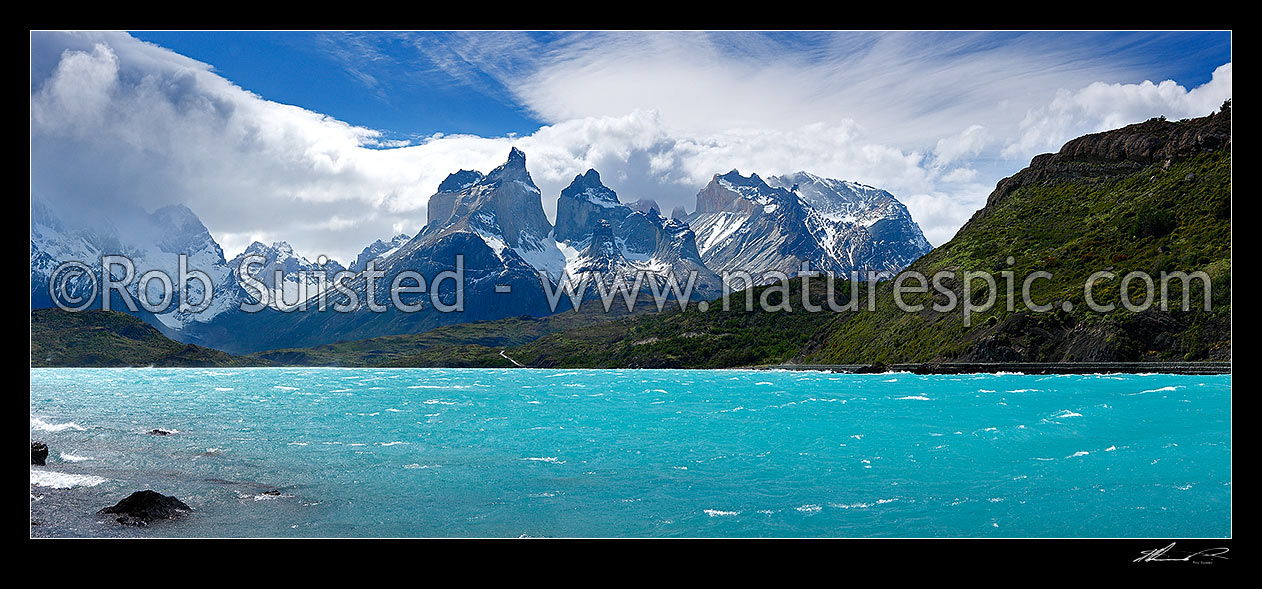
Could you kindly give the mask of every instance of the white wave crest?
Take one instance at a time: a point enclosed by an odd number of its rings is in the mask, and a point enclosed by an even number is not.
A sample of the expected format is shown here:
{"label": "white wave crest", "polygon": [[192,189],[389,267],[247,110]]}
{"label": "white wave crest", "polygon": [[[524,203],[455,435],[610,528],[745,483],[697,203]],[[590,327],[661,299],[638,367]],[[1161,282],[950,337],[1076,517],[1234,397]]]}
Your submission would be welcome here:
{"label": "white wave crest", "polygon": [[65,473],[45,470],[31,469],[30,474],[30,485],[49,488],[64,489],[75,487],[88,487],[95,486],[107,481],[108,479],[92,475]]}
{"label": "white wave crest", "polygon": [[521,460],[528,461],[543,462],[555,464],[564,464],[565,460],[561,460],[557,457],[526,457]]}
{"label": "white wave crest", "polygon": [[31,429],[39,431],[52,432],[59,432],[67,430],[83,431],[87,429],[73,422],[57,424],[46,422],[38,418],[32,417],[30,420]]}

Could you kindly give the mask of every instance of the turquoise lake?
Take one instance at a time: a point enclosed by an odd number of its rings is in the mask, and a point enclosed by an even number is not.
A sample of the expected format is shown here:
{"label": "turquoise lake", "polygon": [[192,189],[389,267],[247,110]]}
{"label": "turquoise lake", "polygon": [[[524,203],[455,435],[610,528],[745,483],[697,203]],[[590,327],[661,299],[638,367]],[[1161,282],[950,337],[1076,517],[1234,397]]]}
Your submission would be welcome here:
{"label": "turquoise lake", "polygon": [[[346,537],[1219,537],[1231,536],[1231,376],[1129,375],[861,375],[784,371],[259,368],[255,369],[31,369],[31,437],[51,447],[47,467],[31,466],[31,536]],[[142,488],[176,496],[194,509],[189,515],[143,528],[126,528],[95,512]]]}

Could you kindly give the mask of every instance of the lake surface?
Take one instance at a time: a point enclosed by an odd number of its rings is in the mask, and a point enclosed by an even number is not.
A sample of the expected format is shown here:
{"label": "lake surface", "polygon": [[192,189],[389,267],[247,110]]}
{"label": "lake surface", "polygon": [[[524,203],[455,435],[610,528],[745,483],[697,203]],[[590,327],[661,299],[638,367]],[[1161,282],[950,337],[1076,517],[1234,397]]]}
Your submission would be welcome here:
{"label": "lake surface", "polygon": [[[780,371],[255,368],[251,369],[31,369],[31,436],[50,445],[48,467],[31,467],[33,536],[376,537],[1219,537],[1231,535],[1231,376],[1127,375],[857,375]],[[184,519],[128,529],[94,512],[146,487],[179,498],[194,509]],[[165,437],[146,433],[156,428],[175,432]]]}

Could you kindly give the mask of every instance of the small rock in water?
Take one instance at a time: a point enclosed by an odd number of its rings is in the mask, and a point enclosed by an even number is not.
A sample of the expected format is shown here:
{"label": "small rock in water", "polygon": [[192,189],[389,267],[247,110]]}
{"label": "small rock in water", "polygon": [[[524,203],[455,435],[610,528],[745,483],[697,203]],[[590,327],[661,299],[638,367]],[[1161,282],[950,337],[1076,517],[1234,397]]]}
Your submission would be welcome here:
{"label": "small rock in water", "polygon": [[42,466],[46,464],[46,459],[49,453],[47,445],[42,442],[32,442],[31,447],[31,464]]}
{"label": "small rock in water", "polygon": [[150,435],[161,436],[166,436],[171,434],[173,432],[156,428],[148,432]]}
{"label": "small rock in water", "polygon": [[191,510],[189,506],[173,496],[166,496],[151,490],[146,490],[133,493],[113,506],[102,509],[97,514],[117,514],[121,516],[115,520],[124,525],[144,526],[156,519],[171,519]]}

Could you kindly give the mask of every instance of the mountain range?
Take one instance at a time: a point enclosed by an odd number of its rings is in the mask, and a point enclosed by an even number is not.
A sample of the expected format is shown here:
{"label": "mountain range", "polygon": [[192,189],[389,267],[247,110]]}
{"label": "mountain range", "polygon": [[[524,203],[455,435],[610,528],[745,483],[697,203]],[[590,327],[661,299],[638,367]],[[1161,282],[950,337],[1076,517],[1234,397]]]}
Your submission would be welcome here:
{"label": "mountain range", "polygon": [[[558,195],[555,226],[544,213],[541,193],[528,172],[525,153],[513,147],[503,164],[487,173],[463,169],[447,176],[429,202],[426,225],[413,237],[403,234],[369,244],[348,267],[330,259],[308,260],[283,241],[267,245],[256,241],[230,261],[197,216],[185,206],[166,207],[151,213],[128,209],[79,227],[59,217],[50,206],[33,196],[31,234],[31,308],[52,307],[47,282],[58,263],[79,259],[98,272],[101,255],[119,253],[135,260],[135,276],[159,268],[173,277],[178,273],[177,253],[190,254],[189,266],[207,273],[214,285],[214,298],[204,311],[185,314],[174,305],[157,313],[140,309],[133,313],[175,340],[238,353],[405,333],[418,333],[443,325],[518,316],[540,317],[570,308],[571,300],[563,295],[554,307],[547,296],[564,277],[584,286],[576,294],[587,299],[598,295],[597,279],[621,278],[630,286],[641,275],[640,290],[660,287],[677,298],[708,301],[723,293],[722,273],[744,271],[760,277],[772,269],[793,276],[804,268],[838,273],[896,271],[932,249],[904,206],[887,192],[855,183],[823,178],[805,172],[763,179],[734,172],[716,176],[698,193],[693,214],[678,208],[667,218],[651,198],[625,202],[593,169],[579,175]],[[400,294],[400,301],[416,310],[403,311],[390,304],[388,287],[402,272],[415,271],[428,278],[460,270],[466,286],[459,301],[452,280],[439,283],[436,292]],[[371,260],[381,274],[373,301],[368,298],[368,279],[362,274]],[[343,269],[355,274],[340,291],[328,287]],[[267,297],[267,308],[245,313],[240,306]],[[68,286],[69,294],[86,294],[89,284],[79,279]],[[343,306],[350,312],[312,312],[322,298],[326,307]],[[238,274],[244,257],[257,256],[246,278]],[[195,280],[187,299],[200,301],[201,287]],[[121,293],[111,294],[112,309],[121,309]],[[437,307],[462,304],[460,311],[440,312]],[[678,290],[667,288],[672,277]]]}

